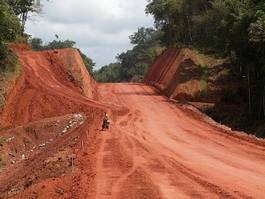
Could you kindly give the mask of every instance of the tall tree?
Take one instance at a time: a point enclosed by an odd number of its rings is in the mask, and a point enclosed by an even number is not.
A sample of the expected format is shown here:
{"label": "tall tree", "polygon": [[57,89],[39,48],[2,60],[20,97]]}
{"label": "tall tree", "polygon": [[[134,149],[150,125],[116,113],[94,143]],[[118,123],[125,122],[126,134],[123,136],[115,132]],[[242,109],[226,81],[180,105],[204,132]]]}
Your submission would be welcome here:
{"label": "tall tree", "polygon": [[162,42],[167,45],[188,46],[196,47],[205,52],[209,52],[223,56],[230,56],[237,67],[233,69],[243,76],[247,76],[246,81],[248,86],[249,100],[249,114],[258,120],[265,120],[265,27],[265,4],[264,0],[177,0],[150,0],[146,8],[146,12],[153,15],[155,20],[155,24],[158,29],[164,32],[164,36],[162,38]]}
{"label": "tall tree", "polygon": [[7,42],[9,42],[15,40],[18,35],[21,31],[21,27],[19,21],[13,11],[4,0],[0,0],[0,45],[0,60],[2,60],[7,56],[6,43]]}
{"label": "tall tree", "polygon": [[23,32],[24,30],[25,24],[28,18],[28,14],[31,12],[36,12],[40,11],[41,5],[40,0],[5,0],[12,8],[15,14],[20,18],[22,26]]}

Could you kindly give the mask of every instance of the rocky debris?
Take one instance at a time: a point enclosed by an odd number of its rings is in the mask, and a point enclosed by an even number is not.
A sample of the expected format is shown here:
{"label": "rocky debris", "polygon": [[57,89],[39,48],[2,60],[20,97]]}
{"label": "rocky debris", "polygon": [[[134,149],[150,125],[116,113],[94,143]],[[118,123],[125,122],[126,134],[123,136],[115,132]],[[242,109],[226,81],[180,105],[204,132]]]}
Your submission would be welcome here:
{"label": "rocky debris", "polygon": [[9,143],[15,139],[14,135],[13,137],[8,138],[7,137],[6,142]]}
{"label": "rocky debris", "polygon": [[74,118],[79,119],[83,118],[83,115],[80,113],[76,114],[74,114]]}
{"label": "rocky debris", "polygon": [[77,114],[74,114],[72,119],[69,121],[67,126],[62,130],[62,134],[68,133],[67,132],[71,129],[77,127],[79,125],[80,125],[84,124],[85,120],[86,119],[84,115],[80,113],[75,113]]}
{"label": "rocky debris", "polygon": [[7,196],[10,197],[15,195],[19,193],[24,190],[21,186],[21,188],[16,187],[14,188],[13,188],[7,192]]}
{"label": "rocky debris", "polygon": [[45,147],[47,145],[44,143],[40,144],[39,143],[39,148]]}
{"label": "rocky debris", "polygon": [[16,157],[15,156],[13,153],[9,152],[8,155],[12,157]]}
{"label": "rocky debris", "polygon": [[60,195],[64,195],[64,189],[60,188],[56,188],[55,191],[56,193]]}

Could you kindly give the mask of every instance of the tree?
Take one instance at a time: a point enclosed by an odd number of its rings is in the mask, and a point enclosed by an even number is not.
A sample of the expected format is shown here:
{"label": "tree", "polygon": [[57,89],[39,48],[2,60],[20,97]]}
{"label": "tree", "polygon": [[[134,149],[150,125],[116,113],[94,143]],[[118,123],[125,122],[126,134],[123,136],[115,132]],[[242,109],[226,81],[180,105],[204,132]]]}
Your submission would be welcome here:
{"label": "tree", "polygon": [[94,71],[93,66],[94,68],[95,64],[92,59],[88,57],[83,53],[79,50],[80,54],[87,69],[90,74],[90,75],[94,76]]}
{"label": "tree", "polygon": [[[57,40],[54,40],[46,45],[44,45],[42,39],[38,38],[31,38],[29,42],[33,50],[37,51],[55,49],[74,48],[75,44],[77,44],[73,41],[69,40],[63,40],[65,41],[60,40],[59,36],[56,34],[55,36]],[[87,69],[91,76],[92,74],[92,77],[94,72],[93,70],[93,66],[94,68],[95,64],[92,59],[88,57],[78,49],[79,52]]]}
{"label": "tree", "polygon": [[122,65],[122,81],[131,81],[132,79],[140,81],[143,79],[145,73],[148,69],[148,66],[152,63],[156,56],[160,54],[162,50],[160,42],[160,38],[161,38],[163,33],[152,28],[148,28],[140,27],[138,31],[129,36],[131,43],[135,45],[132,49],[118,55],[117,58],[118,62]]}
{"label": "tree", "polygon": [[100,82],[118,82],[122,81],[123,77],[122,76],[122,67],[120,63],[112,63],[110,64],[102,67],[102,68],[95,72],[94,76],[97,81]]}
{"label": "tree", "polygon": [[7,51],[6,42],[9,42],[14,41],[21,32],[21,27],[19,21],[15,15],[13,11],[4,0],[0,0],[0,45],[0,59],[1,61],[6,58],[7,54]]}
{"label": "tree", "polygon": [[248,85],[247,87],[249,98],[249,117],[258,120],[265,120],[265,4],[264,0],[173,0],[150,0],[146,8],[146,12],[154,16],[156,28],[164,33],[161,40],[166,46],[183,46],[196,48],[204,52],[226,57],[230,57],[233,61],[235,67],[232,69],[240,76],[246,76],[244,84]]}
{"label": "tree", "polygon": [[16,15],[20,18],[22,26],[22,30],[24,31],[25,24],[28,18],[28,13],[33,12],[39,12],[41,7],[40,0],[5,0],[11,7]]}
{"label": "tree", "polygon": [[44,49],[43,43],[42,39],[38,38],[33,38],[29,41],[31,46],[32,50],[39,51]]}

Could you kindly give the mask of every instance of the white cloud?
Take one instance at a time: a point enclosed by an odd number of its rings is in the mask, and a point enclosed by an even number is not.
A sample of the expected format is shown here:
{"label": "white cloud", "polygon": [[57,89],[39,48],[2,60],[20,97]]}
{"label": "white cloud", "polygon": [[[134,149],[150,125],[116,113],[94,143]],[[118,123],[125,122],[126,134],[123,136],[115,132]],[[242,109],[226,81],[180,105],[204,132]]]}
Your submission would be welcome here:
{"label": "white cloud", "polygon": [[46,42],[53,40],[56,33],[63,39],[69,39],[77,42],[77,47],[80,48],[97,63],[97,67],[107,64],[114,61],[117,54],[131,47],[128,36],[137,30],[137,28],[142,26],[149,27],[153,25],[152,17],[146,16],[144,10],[147,3],[146,0],[81,0],[53,0],[48,2],[44,2],[43,10],[41,15],[33,17],[33,20],[29,21],[26,28],[27,32],[35,37],[40,37]]}

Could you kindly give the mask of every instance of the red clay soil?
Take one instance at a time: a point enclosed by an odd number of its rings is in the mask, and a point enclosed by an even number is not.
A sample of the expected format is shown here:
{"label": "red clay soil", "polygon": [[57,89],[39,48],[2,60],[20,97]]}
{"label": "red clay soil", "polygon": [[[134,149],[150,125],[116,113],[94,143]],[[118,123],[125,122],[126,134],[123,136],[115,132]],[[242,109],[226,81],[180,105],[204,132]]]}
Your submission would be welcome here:
{"label": "red clay soil", "polygon": [[[181,49],[177,48],[169,48],[162,53],[155,61],[151,66],[145,77],[144,82],[157,88],[170,98],[181,100],[210,102],[214,103],[219,101],[223,92],[223,90],[229,87],[230,91],[234,84],[237,90],[238,84],[228,79],[223,79],[228,77],[226,76],[228,69],[226,60],[220,59],[215,59],[198,53],[190,49],[186,48]],[[207,85],[203,85],[201,81],[204,81],[202,66],[207,66],[208,72],[208,76]],[[202,95],[202,91],[207,91],[207,96]]]}
{"label": "red clay soil", "polygon": [[[92,111],[92,107],[101,107],[100,104],[82,95],[82,89],[86,90],[86,95],[92,98],[95,88],[95,82],[90,79],[89,75],[83,76],[80,75],[80,80],[82,76],[85,82],[83,88],[80,84],[73,76],[69,70],[67,64],[69,63],[73,65],[74,70],[79,70],[83,72],[85,68],[84,64],[80,66],[81,59],[80,54],[78,58],[78,51],[73,49],[67,49],[63,50],[37,52],[28,51],[19,53],[20,61],[23,67],[23,70],[13,90],[8,97],[6,105],[0,117],[1,121],[1,126],[5,127],[16,126],[46,118],[63,115],[70,113],[75,113],[77,109],[79,112]],[[89,87],[88,82],[92,82]]]}
{"label": "red clay soil", "polygon": [[31,51],[31,47],[27,44],[23,43],[17,44],[19,43],[10,43],[9,45],[8,43],[8,47],[14,51],[18,53],[21,52],[27,51]]}
{"label": "red clay soil", "polygon": [[99,151],[97,155],[96,178],[97,185],[95,198],[222,198],[264,198],[265,182],[265,142],[238,132],[233,132],[217,124],[199,112],[187,106],[174,103],[167,98],[159,94],[157,90],[149,86],[138,84],[103,84],[99,86],[102,97],[110,103],[119,104],[129,110],[127,114],[119,117],[113,125],[111,131],[99,135],[100,143]]}
{"label": "red clay soil", "polygon": [[[41,187],[47,187],[50,189],[42,189],[46,194],[41,194],[43,198],[47,198],[48,194],[57,194],[53,185],[56,180],[56,186],[70,184],[68,188],[70,198],[77,193],[71,189],[78,186],[73,186],[73,179],[82,175],[78,168],[83,164],[78,164],[81,158],[82,150],[89,148],[89,143],[96,139],[89,139],[95,136],[95,129],[99,124],[102,112],[109,107],[93,100],[96,96],[96,84],[86,71],[85,67],[77,50],[73,49],[65,49],[59,50],[39,52],[25,51],[17,51],[22,67],[22,72],[8,96],[3,110],[0,115],[0,123],[1,127],[0,134],[0,198],[12,197],[25,198],[34,198],[28,190],[42,183]],[[81,178],[88,178],[90,174],[85,173]],[[93,156],[83,158],[89,161]],[[89,168],[85,171],[91,172]],[[80,80],[77,78],[80,74]],[[88,153],[92,153],[90,149]]]}
{"label": "red clay soil", "polygon": [[[77,55],[75,50],[68,50],[37,52],[20,52],[20,59],[23,66],[23,72],[9,96],[0,121],[7,128],[0,131],[0,148],[1,152],[0,171],[0,198],[44,198],[86,199],[91,198],[151,198],[264,198],[265,182],[265,142],[238,132],[233,132],[228,129],[218,125],[199,112],[185,105],[177,104],[162,95],[153,87],[141,84],[91,84],[90,91],[85,91],[75,75],[69,70],[69,65],[65,64],[69,54]],[[102,113],[105,109],[109,112],[112,122],[110,131],[100,131]],[[86,93],[92,93],[95,85],[98,90],[98,102],[91,98],[85,97]],[[83,67],[83,64],[77,65],[70,63],[76,67]],[[87,82],[94,81],[88,78]]]}

